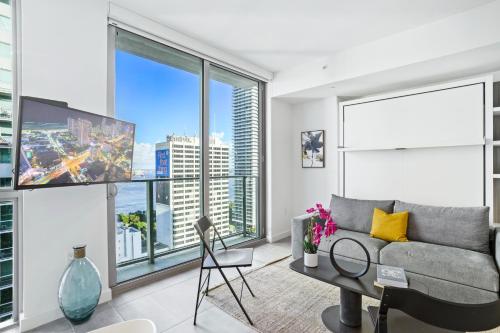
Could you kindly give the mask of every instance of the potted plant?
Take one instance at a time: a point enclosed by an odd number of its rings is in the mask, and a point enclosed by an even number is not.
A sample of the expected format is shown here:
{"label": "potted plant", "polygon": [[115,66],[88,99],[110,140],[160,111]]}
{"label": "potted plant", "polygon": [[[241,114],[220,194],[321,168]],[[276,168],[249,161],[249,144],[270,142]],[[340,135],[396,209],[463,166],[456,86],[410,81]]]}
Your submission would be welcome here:
{"label": "potted plant", "polygon": [[[321,203],[317,203],[315,207],[310,208],[306,210],[307,213],[312,214],[308,223],[304,241],[304,265],[308,267],[318,267],[318,256],[317,252],[319,244],[320,244],[322,235],[328,237],[336,232],[336,225],[331,216],[331,211],[328,209],[324,209]],[[325,221],[324,228],[320,222]]]}

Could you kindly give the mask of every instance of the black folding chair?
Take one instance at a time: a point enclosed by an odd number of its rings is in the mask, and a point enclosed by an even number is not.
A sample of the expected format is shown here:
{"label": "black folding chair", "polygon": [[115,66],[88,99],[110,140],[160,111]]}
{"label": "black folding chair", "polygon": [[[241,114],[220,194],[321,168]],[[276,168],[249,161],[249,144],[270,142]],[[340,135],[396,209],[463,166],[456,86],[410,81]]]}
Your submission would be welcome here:
{"label": "black folding chair", "polygon": [[[392,311],[388,319],[389,309],[396,309],[420,321],[435,327],[435,330],[426,329],[427,333],[438,332],[443,332],[447,330],[462,331],[472,332],[489,330],[500,326],[500,300],[482,304],[462,304],[450,302],[432,297],[413,289],[405,289],[390,287],[385,287],[382,296],[380,307],[369,306],[368,309],[371,319],[375,326],[375,333],[388,333],[390,328],[393,333],[402,331],[392,326]],[[397,318],[394,322],[404,322],[405,318]]]}
{"label": "black folding chair", "polygon": [[[248,267],[252,265],[253,257],[253,248],[228,249],[216,228],[208,217],[204,216],[195,223],[194,227],[198,234],[203,245],[202,256],[199,279],[195,312],[194,319],[194,325],[196,325],[197,313],[199,307],[205,295],[208,295],[210,279],[210,274],[212,269],[217,269],[220,273],[250,324],[254,325],[242,304],[241,300],[243,293],[243,283],[247,287],[251,295],[255,297],[247,282],[239,268],[242,267]],[[238,297],[223,271],[223,268],[236,268],[242,279],[242,283],[240,297]],[[205,240],[205,235],[208,230],[213,227],[214,235],[212,242],[212,246]],[[215,250],[216,235],[224,248],[220,250]],[[203,270],[208,270],[207,275],[202,283]],[[206,288],[205,292],[202,291],[206,283]],[[200,300],[200,292],[203,294]]]}

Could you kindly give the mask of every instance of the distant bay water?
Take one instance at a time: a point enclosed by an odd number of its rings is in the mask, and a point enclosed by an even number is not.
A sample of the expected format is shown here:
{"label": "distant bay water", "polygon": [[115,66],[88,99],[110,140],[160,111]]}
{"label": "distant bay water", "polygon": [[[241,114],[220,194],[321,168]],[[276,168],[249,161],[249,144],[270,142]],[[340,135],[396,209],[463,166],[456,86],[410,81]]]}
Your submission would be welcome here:
{"label": "distant bay water", "polygon": [[117,184],[118,189],[118,193],[115,200],[115,210],[116,214],[126,213],[125,214],[133,212],[140,210],[146,210],[147,205],[146,190],[146,183],[121,183]]}
{"label": "distant bay water", "polygon": [[[132,182],[128,183],[117,183],[118,193],[115,199],[115,213],[118,214],[124,213],[125,214],[132,213],[138,211],[145,211],[147,207],[146,188],[146,182]],[[134,175],[134,180],[144,179],[150,179],[154,178],[154,170],[146,170],[145,172],[141,172],[140,175]],[[230,200],[234,202],[234,182],[241,182],[240,178],[236,180],[230,178],[228,186]]]}

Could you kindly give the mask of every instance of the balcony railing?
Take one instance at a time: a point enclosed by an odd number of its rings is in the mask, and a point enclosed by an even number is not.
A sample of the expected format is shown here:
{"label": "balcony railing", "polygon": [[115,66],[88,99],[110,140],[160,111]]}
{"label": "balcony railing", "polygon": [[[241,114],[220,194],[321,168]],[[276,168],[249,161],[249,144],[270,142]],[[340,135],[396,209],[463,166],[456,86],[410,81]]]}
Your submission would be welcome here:
{"label": "balcony railing", "polygon": [[[191,249],[199,248],[199,243],[194,244],[163,249],[155,248],[155,240],[153,236],[154,224],[157,220],[155,214],[158,212],[155,209],[156,200],[155,195],[155,184],[159,184],[165,182],[181,182],[200,181],[200,177],[175,177],[173,178],[137,179],[122,184],[125,185],[132,183],[144,183],[146,204],[145,211],[146,219],[146,233],[145,237],[147,252],[142,252],[140,257],[127,260],[117,261],[117,268],[125,267],[131,265],[146,262],[154,264],[156,259]],[[235,197],[239,202],[233,202],[233,207],[237,206],[242,210],[235,214],[241,217],[241,221],[235,221],[241,225],[241,229],[222,237],[226,239],[240,237],[247,240],[249,237],[256,238],[260,233],[259,224],[257,220],[258,213],[257,200],[248,197],[248,193],[249,187],[252,191],[249,196],[256,195],[259,191],[259,187],[258,176],[226,176],[214,176],[210,177],[209,193],[212,193],[212,181],[221,180],[235,180],[233,192],[236,187],[240,192],[241,200]],[[200,208],[202,202],[202,196],[200,192],[191,192]],[[255,220],[248,224],[248,216],[253,214],[247,208],[254,209],[255,213]],[[176,214],[173,210],[171,220],[172,226],[171,230],[173,239],[175,235],[173,225],[173,218]],[[115,222],[118,228],[118,214],[115,214]],[[169,198],[171,206],[175,195]],[[230,192],[229,183],[224,185],[228,187],[227,192]],[[236,185],[237,180],[242,183]],[[247,207],[249,202],[252,207]]]}

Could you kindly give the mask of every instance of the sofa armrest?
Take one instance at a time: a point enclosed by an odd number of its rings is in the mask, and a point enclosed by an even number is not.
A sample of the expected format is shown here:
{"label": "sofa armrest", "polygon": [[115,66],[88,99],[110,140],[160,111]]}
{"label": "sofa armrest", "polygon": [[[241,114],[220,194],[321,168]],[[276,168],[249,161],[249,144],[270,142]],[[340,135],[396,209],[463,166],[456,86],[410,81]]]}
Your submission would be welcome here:
{"label": "sofa armrest", "polygon": [[291,227],[291,234],[292,256],[295,260],[296,259],[303,257],[304,248],[303,245],[306,229],[307,224],[310,220],[312,214],[306,214],[292,218],[291,222],[292,226]]}
{"label": "sofa armrest", "polygon": [[492,231],[493,233],[492,246],[492,251],[497,267],[498,270],[500,270],[500,227],[494,227]]}

